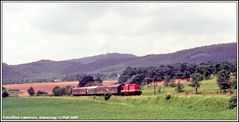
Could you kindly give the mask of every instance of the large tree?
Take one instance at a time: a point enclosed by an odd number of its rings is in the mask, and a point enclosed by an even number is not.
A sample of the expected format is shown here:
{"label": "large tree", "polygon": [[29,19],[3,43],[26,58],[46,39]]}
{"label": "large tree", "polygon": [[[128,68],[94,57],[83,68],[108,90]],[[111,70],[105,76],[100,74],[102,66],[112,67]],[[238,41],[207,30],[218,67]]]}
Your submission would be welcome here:
{"label": "large tree", "polygon": [[198,90],[200,87],[200,81],[204,80],[203,79],[203,75],[202,75],[199,73],[195,73],[191,75],[192,80],[191,81],[192,85],[191,83],[191,86],[194,87],[196,94],[198,94]]}
{"label": "large tree", "polygon": [[123,71],[120,75],[118,79],[119,83],[124,83],[128,81],[132,76],[137,74],[137,69],[135,68],[128,67],[124,70]]}
{"label": "large tree", "polygon": [[224,91],[225,94],[228,89],[231,89],[232,85],[232,84],[230,80],[230,72],[226,70],[222,70],[218,72],[217,77],[217,83],[219,88]]}
{"label": "large tree", "polygon": [[79,83],[78,86],[80,87],[84,87],[87,83],[92,82],[94,82],[94,80],[93,76],[88,75],[84,75],[84,76],[79,77],[78,81],[79,79]]}
{"label": "large tree", "polygon": [[130,80],[130,84],[131,83],[141,84],[141,83],[144,79],[145,78],[143,74],[136,74],[138,75],[133,75]]}

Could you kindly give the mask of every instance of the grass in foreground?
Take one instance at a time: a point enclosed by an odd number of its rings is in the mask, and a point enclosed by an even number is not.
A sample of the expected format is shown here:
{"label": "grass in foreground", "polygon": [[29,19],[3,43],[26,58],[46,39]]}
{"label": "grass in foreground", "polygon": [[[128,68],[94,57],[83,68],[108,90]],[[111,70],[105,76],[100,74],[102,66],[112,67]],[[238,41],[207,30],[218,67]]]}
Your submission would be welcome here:
{"label": "grass in foreground", "polygon": [[94,99],[90,97],[41,97],[15,98],[9,98],[3,99],[3,116],[68,116],[78,116],[78,119],[85,119],[89,120],[93,119],[100,120],[107,120],[105,119],[114,120],[138,120],[142,119],[151,120],[155,120],[159,119],[161,120],[174,119],[178,120],[183,119],[187,119],[191,120],[196,119],[202,120],[204,119],[209,120],[213,119],[217,120],[226,119],[226,120],[230,119],[236,119],[236,109],[231,110],[227,109],[229,97],[210,97],[202,96],[180,97],[174,97],[169,100],[165,100],[165,98],[161,96],[154,96],[122,97],[118,97],[114,96],[108,101],[104,101],[102,97],[98,97]]}

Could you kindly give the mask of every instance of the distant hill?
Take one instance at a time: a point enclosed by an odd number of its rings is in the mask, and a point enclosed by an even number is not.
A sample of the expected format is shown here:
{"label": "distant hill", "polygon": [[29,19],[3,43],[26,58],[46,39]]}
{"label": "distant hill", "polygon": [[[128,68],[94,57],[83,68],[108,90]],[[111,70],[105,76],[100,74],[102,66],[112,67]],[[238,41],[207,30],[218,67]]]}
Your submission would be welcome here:
{"label": "distant hill", "polygon": [[217,44],[208,46],[198,47],[190,49],[181,50],[174,53],[162,54],[156,54],[148,55],[140,57],[136,60],[130,61],[131,62],[126,62],[116,65],[104,68],[105,69],[97,70],[101,72],[104,71],[108,71],[121,70],[126,67],[129,66],[136,67],[140,67],[155,66],[171,64],[180,63],[186,63],[184,62],[191,63],[199,63],[211,61],[227,61],[232,62],[237,60],[237,44],[235,43],[227,43],[225,44]]}
{"label": "distant hill", "polygon": [[152,66],[156,65],[167,64],[182,63],[187,62],[198,63],[212,61],[234,61],[236,60],[237,52],[237,47],[236,43],[230,43],[228,44],[220,44],[208,46],[200,47],[195,48],[191,49],[184,50],[173,53],[166,54],[150,55],[145,56],[141,57],[137,60],[127,63],[126,64],[126,65],[135,66]]}
{"label": "distant hill", "polygon": [[15,81],[19,79],[21,79],[27,77],[23,72],[18,72],[17,69],[16,71],[14,67],[9,65],[5,63],[3,63],[2,66],[2,72],[3,70],[2,75],[3,82],[10,81]]}
{"label": "distant hill", "polygon": [[107,53],[109,54],[104,54],[93,56],[76,59],[68,60],[65,61],[71,62],[75,62],[79,63],[86,64],[92,63],[98,60],[114,59],[121,59],[119,60],[124,59],[134,59],[138,57],[132,54],[128,54],[112,53]]}
{"label": "distant hill", "polygon": [[188,49],[180,51],[174,53],[164,54],[155,54],[143,56],[140,57],[130,54],[111,53],[94,56],[76,59],[61,61],[42,60],[30,63],[23,64],[17,65],[8,65],[5,63],[3,63],[3,83],[16,82],[20,82],[25,79],[60,79],[67,75],[81,73],[94,73],[115,72],[119,72],[128,66],[136,67],[155,66],[169,64],[182,63],[186,62],[197,63],[212,61],[237,61],[237,43],[228,43],[226,44],[219,44]]}

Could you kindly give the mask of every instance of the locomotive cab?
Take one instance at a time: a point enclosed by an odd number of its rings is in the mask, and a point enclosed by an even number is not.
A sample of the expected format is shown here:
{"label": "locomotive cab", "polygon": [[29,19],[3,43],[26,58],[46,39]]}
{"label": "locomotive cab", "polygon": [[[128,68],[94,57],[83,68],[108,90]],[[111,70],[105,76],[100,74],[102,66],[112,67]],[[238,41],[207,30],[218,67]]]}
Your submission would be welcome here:
{"label": "locomotive cab", "polygon": [[141,85],[137,84],[124,84],[122,85],[121,86],[121,94],[124,95],[138,95],[142,94],[141,87]]}

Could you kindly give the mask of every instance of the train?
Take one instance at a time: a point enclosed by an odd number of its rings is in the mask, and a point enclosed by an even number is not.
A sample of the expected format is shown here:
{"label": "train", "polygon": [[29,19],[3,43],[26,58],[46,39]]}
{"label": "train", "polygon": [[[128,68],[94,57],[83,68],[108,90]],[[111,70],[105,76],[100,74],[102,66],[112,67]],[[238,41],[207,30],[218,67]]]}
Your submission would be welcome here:
{"label": "train", "polygon": [[82,87],[78,87],[72,88],[72,95],[75,96],[96,96],[103,95],[107,93],[109,93],[113,95],[121,96],[136,95],[141,95],[142,93],[141,89],[141,85],[139,84],[116,84],[118,85],[104,86],[98,86]]}

